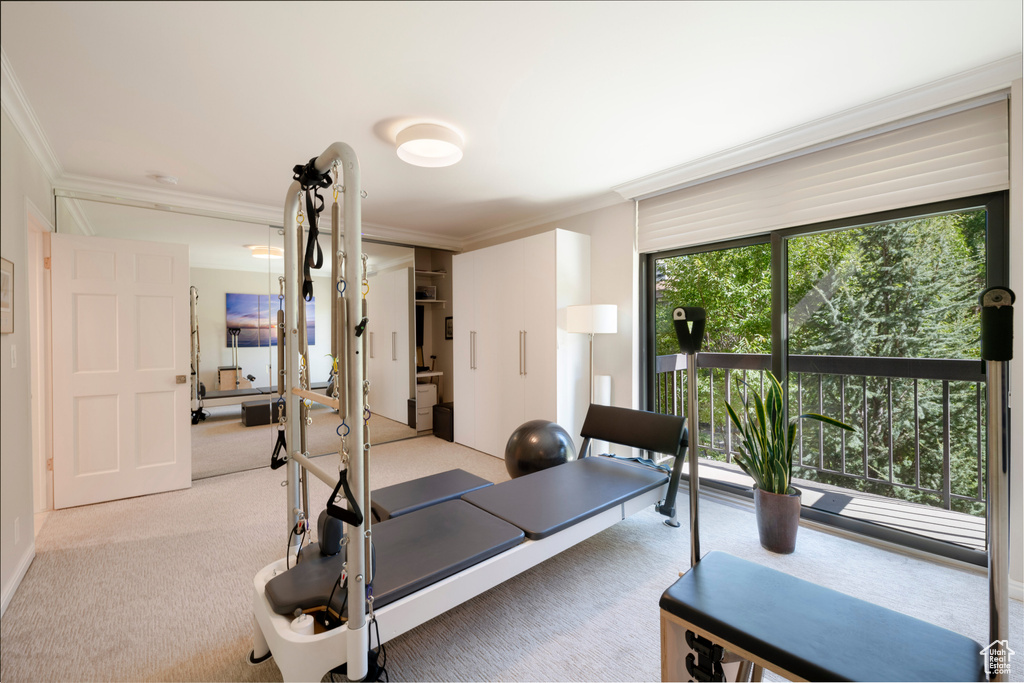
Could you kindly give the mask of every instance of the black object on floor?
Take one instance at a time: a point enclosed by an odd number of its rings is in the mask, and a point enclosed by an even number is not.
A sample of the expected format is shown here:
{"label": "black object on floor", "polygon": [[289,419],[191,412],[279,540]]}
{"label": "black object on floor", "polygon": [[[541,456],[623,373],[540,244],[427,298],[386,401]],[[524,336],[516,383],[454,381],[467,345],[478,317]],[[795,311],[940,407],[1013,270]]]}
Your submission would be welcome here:
{"label": "black object on floor", "polygon": [[433,435],[450,442],[454,442],[453,423],[453,402],[446,402],[433,405]]}
{"label": "black object on floor", "polygon": [[245,427],[267,425],[271,423],[278,423],[280,414],[284,412],[285,407],[284,403],[279,404],[275,401],[265,399],[263,400],[251,401],[242,403],[242,422]]}

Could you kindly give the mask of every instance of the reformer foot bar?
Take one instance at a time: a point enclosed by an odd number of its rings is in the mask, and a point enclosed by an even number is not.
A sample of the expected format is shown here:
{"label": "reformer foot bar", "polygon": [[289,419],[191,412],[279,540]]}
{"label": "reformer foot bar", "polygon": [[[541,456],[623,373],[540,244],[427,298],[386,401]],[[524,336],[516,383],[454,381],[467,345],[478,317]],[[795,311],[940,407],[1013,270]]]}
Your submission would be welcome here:
{"label": "reformer foot bar", "polygon": [[[1007,642],[1008,525],[1007,482],[1009,451],[1004,382],[1012,352],[1012,292],[994,287],[982,294],[982,357],[988,369],[988,481],[990,646],[917,619],[717,551],[699,557],[696,514],[691,516],[692,549],[691,568],[660,597],[662,681],[691,680],[703,681],[758,680],[764,668],[791,680],[834,681],[986,681],[986,652]],[[684,336],[680,337],[680,348],[687,356],[687,369],[695,368],[700,342],[688,346]],[[699,492],[695,483],[697,464],[691,450],[690,497],[694,512]],[[988,680],[1008,680],[1008,670],[989,670]],[[702,309],[676,309],[676,322],[688,319],[689,312]],[[691,420],[696,413],[696,397],[691,394],[689,401]]]}

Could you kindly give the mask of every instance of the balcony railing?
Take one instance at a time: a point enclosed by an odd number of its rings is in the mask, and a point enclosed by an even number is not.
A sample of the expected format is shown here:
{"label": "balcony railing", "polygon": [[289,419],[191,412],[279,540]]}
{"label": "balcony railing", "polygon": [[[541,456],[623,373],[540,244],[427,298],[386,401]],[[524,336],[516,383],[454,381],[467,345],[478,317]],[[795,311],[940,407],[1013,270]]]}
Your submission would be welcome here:
{"label": "balcony railing", "polygon": [[[790,355],[788,397],[791,416],[813,411],[842,419],[856,429],[851,433],[815,422],[801,421],[797,437],[797,477],[982,516],[984,509],[985,374],[981,362],[964,360],[846,357]],[[751,388],[763,393],[771,356],[756,354],[703,353],[698,356],[699,451],[702,456],[731,463],[740,439],[723,405],[728,401],[738,413]],[[669,355],[657,357],[654,411],[686,416],[685,355]]]}

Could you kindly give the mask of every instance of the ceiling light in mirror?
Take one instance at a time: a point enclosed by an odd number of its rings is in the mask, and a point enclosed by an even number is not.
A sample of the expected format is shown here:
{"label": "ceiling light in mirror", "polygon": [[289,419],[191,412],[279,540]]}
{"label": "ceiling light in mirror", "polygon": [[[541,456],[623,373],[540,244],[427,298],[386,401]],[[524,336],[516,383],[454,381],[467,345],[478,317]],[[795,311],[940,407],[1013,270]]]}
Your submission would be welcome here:
{"label": "ceiling light in mirror", "polygon": [[283,250],[278,247],[262,245],[246,245],[251,251],[251,255],[256,258],[269,259],[278,259],[283,258]]}

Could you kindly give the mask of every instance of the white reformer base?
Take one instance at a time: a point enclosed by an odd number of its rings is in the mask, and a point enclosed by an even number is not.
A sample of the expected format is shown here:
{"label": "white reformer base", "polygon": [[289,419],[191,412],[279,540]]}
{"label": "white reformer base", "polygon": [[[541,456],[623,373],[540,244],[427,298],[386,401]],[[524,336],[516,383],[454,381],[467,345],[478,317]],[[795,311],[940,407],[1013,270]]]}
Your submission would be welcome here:
{"label": "white reformer base", "polygon": [[[665,496],[667,485],[663,485],[550,536],[536,541],[527,540],[515,547],[375,611],[382,642],[386,642],[579,543],[644,509],[656,504]],[[290,629],[291,618],[275,613],[265,596],[265,584],[285,567],[285,560],[281,559],[264,567],[254,578],[253,608],[254,618],[254,644],[269,648],[285,681],[320,680],[329,671],[346,662],[348,628],[344,626],[309,636],[299,635]]]}

